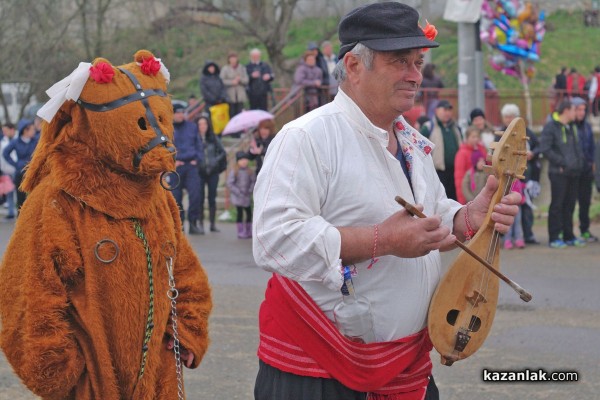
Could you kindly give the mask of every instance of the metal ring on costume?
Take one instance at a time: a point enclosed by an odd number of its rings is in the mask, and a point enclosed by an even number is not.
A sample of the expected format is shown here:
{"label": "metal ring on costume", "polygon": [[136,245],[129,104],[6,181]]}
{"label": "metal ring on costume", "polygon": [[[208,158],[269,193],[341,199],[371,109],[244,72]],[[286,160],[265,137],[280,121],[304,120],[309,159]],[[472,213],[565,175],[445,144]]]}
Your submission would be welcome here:
{"label": "metal ring on costume", "polygon": [[[160,178],[160,184],[165,190],[172,191],[178,188],[181,182],[181,179],[179,175],[176,171],[165,171],[161,173]],[[176,184],[171,184],[172,176],[176,176]]]}
{"label": "metal ring on costume", "polygon": [[178,296],[178,290],[175,288],[169,288],[167,292],[167,296],[172,300],[176,299]]}
{"label": "metal ring on costume", "polygon": [[[120,251],[118,246],[115,241],[114,241],[110,239],[102,239],[96,243],[94,250],[95,257],[101,262],[107,264],[111,263],[116,259],[119,254]],[[99,247],[106,243],[107,243],[111,244],[114,248],[115,249],[114,254],[112,258],[105,259],[99,256]]]}
{"label": "metal ring on costume", "polygon": [[176,249],[174,245],[171,241],[166,241],[161,247],[161,253],[164,257],[168,259],[169,258],[174,259],[176,255]]}

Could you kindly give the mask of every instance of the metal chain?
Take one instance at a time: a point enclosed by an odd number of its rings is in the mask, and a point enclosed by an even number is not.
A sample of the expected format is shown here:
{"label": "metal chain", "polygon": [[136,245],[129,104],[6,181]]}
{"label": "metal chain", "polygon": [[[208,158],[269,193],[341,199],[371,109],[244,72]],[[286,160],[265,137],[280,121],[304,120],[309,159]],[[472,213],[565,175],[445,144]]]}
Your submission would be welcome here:
{"label": "metal chain", "polygon": [[166,264],[169,276],[169,288],[167,291],[167,295],[171,301],[171,317],[173,333],[173,347],[176,365],[176,373],[178,385],[178,400],[185,400],[184,391],[184,386],[183,379],[179,337],[178,330],[178,321],[176,307],[176,299],[178,296],[178,291],[175,286],[175,280],[173,272],[173,258],[168,256]]}
{"label": "metal chain", "polygon": [[144,374],[145,370],[150,341],[154,326],[154,293],[153,270],[151,251],[142,227],[140,223],[137,219],[132,219],[136,235],[142,241],[146,256],[149,285],[149,306],[142,349],[142,357],[138,379],[141,379]]}

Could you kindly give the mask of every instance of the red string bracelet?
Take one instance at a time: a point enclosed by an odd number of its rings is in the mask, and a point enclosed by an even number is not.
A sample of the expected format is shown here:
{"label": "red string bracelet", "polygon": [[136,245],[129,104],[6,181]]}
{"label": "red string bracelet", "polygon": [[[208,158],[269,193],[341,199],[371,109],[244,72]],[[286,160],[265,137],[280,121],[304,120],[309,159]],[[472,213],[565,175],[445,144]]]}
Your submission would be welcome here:
{"label": "red string bracelet", "polygon": [[465,240],[470,240],[476,233],[476,231],[472,228],[469,217],[469,205],[473,202],[471,201],[470,201],[466,204],[465,219],[466,230],[464,234],[465,236]]}
{"label": "red string bracelet", "polygon": [[377,223],[374,227],[374,238],[372,255],[371,260],[368,266],[367,265],[367,269],[370,269],[374,264],[378,262],[379,258],[375,258],[376,251],[377,247],[378,237],[378,226]]}

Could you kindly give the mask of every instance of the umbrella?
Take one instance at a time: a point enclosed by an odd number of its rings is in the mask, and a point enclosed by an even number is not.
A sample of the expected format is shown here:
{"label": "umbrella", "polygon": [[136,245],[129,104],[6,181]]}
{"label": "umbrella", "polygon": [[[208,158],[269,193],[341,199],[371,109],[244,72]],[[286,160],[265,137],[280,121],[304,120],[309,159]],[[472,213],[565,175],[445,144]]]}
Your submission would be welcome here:
{"label": "umbrella", "polygon": [[255,128],[261,121],[265,120],[274,119],[274,115],[266,111],[260,110],[249,110],[247,111],[243,111],[232,118],[231,119],[224,129],[222,133],[224,135],[232,134],[248,130],[248,129]]}

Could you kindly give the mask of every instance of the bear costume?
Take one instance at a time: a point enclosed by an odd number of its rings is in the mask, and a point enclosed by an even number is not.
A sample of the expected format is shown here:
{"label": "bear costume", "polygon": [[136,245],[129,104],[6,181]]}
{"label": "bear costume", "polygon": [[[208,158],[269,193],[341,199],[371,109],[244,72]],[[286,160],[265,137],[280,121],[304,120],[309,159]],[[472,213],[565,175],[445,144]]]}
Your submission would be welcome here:
{"label": "bear costume", "polygon": [[[192,369],[198,366],[208,346],[208,319],[212,306],[211,293],[206,274],[183,233],[177,204],[161,176],[175,169],[173,138],[172,107],[166,88],[169,78],[167,69],[150,51],[139,50],[131,63],[116,67],[100,57],[91,64],[83,63],[69,76],[49,89],[50,100],[37,114],[49,122],[44,124],[38,146],[26,172],[22,188],[29,193],[4,256],[0,272],[0,315],[2,326],[0,344],[14,370],[30,390],[45,399],[172,399],[178,397],[178,378],[172,342],[180,343],[182,356],[193,352]],[[177,314],[170,314],[173,297]],[[173,338],[173,321],[178,334]]]}

